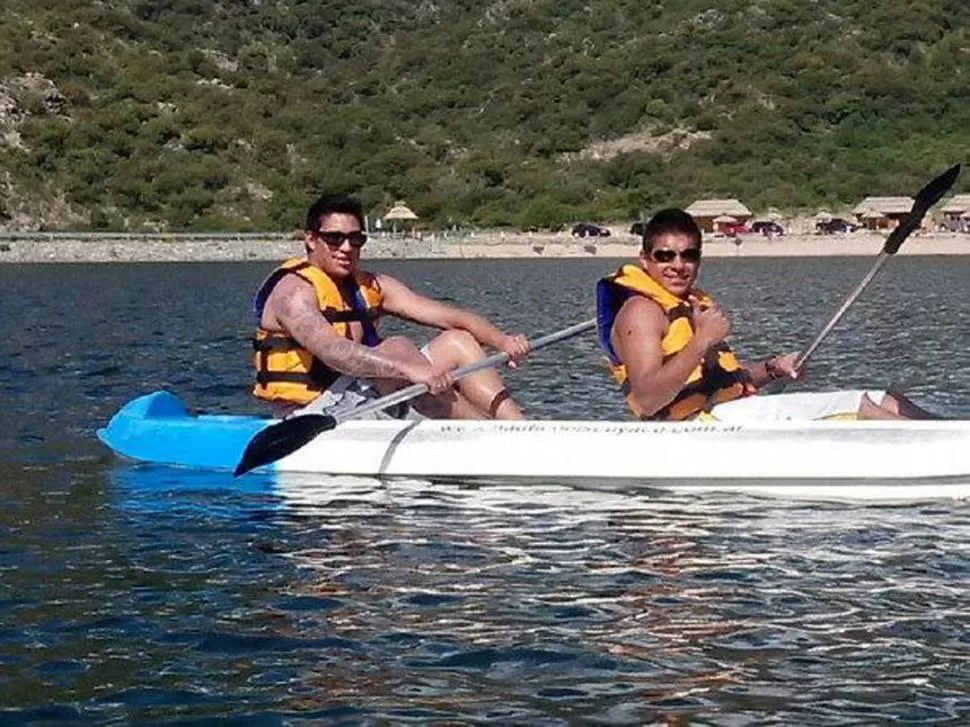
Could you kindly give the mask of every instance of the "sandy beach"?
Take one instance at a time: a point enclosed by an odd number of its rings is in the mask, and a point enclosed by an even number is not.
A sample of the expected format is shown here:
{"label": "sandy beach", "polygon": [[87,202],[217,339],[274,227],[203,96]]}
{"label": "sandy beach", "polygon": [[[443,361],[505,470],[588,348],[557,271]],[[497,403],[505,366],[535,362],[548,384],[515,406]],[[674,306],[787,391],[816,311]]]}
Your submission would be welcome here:
{"label": "sandy beach", "polygon": [[[276,261],[303,254],[302,239],[296,235],[255,236],[226,234],[207,236],[72,236],[65,234],[24,233],[0,238],[0,263],[55,263]],[[623,234],[595,240],[570,238],[567,234],[507,233],[483,233],[456,237],[426,234],[421,238],[397,238],[372,236],[364,250],[364,258],[432,259],[533,258],[597,257],[622,259],[637,256],[640,242],[636,237]],[[858,232],[842,235],[788,235],[772,241],[760,235],[745,235],[739,244],[724,237],[705,237],[704,254],[708,257],[781,257],[874,256],[882,249],[886,235]],[[970,255],[970,235],[955,233],[922,233],[913,235],[901,248],[899,255]]]}

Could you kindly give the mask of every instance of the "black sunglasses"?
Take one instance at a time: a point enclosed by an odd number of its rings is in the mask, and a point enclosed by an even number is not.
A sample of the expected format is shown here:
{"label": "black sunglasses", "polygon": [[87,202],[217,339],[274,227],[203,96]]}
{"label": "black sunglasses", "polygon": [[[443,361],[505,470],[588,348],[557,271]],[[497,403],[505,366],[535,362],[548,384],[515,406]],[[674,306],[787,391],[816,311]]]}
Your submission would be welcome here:
{"label": "black sunglasses", "polygon": [[670,263],[678,256],[683,262],[692,263],[696,263],[700,261],[701,257],[701,248],[694,247],[679,251],[668,249],[656,249],[651,251],[650,255],[655,262],[662,263]]}
{"label": "black sunglasses", "polygon": [[317,231],[313,234],[330,247],[337,248],[341,247],[345,241],[355,248],[361,248],[367,241],[367,235],[361,231],[347,233],[340,231]]}

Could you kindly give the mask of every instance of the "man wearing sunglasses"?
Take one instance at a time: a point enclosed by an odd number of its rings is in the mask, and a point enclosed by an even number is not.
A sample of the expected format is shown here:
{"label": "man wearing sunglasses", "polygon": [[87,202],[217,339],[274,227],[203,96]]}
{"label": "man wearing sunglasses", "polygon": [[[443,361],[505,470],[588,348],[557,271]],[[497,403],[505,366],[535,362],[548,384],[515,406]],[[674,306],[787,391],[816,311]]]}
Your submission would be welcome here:
{"label": "man wearing sunglasses", "polygon": [[[283,263],[262,285],[253,304],[259,327],[254,341],[256,374],[255,396],[273,403],[276,414],[284,416],[300,408],[328,413],[347,410],[409,384],[427,384],[430,393],[413,401],[420,414],[436,418],[484,418],[519,419],[524,415],[493,368],[453,381],[450,371],[485,358],[484,345],[509,354],[513,363],[519,363],[531,350],[525,336],[506,334],[478,314],[422,296],[388,274],[372,274],[359,268],[361,250],[367,241],[361,204],[352,197],[323,196],[314,203],[307,215],[304,238],[306,255]],[[377,332],[380,316],[387,314],[443,330],[422,349],[403,336],[382,339]]]}
{"label": "man wearing sunglasses", "polygon": [[702,252],[702,232],[687,212],[672,208],[659,211],[645,226],[639,264],[629,264],[597,283],[597,313],[600,344],[608,356],[611,372],[624,392],[631,411],[641,419],[684,420],[702,416],[729,421],[800,420],[840,417],[874,419],[929,418],[929,414],[901,395],[884,391],[849,391],[797,393],[755,397],[759,387],[779,378],[801,379],[803,372],[794,368],[797,352],[784,354],[753,365],[741,364],[726,342],[732,328],[727,317],[711,297],[696,287]]}

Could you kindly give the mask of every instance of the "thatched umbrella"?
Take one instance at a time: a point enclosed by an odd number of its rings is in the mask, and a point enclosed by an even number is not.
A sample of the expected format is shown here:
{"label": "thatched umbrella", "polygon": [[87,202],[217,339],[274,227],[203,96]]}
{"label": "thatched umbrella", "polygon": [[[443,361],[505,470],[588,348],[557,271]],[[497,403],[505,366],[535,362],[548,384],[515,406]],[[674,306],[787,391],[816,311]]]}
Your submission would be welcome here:
{"label": "thatched umbrella", "polygon": [[821,221],[830,221],[834,218],[832,214],[825,210],[820,210],[815,214],[814,219]]}
{"label": "thatched umbrella", "polygon": [[398,223],[412,223],[418,219],[418,215],[413,212],[402,200],[398,200],[386,214],[382,218],[385,223],[390,223],[393,232],[397,232]]}
{"label": "thatched umbrella", "polygon": [[737,222],[737,218],[730,215],[720,215],[712,219],[715,224],[729,224]]}
{"label": "thatched umbrella", "polygon": [[413,221],[419,218],[411,209],[407,207],[403,201],[400,200],[395,202],[394,206],[382,218],[386,221]]}

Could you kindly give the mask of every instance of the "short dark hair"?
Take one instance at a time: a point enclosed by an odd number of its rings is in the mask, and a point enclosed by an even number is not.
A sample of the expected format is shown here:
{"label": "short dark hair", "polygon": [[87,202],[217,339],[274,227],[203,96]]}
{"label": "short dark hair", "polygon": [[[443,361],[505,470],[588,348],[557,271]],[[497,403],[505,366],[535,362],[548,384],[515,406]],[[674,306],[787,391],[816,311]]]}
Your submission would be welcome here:
{"label": "short dark hair", "polygon": [[642,248],[644,252],[649,252],[659,237],[666,234],[679,234],[691,237],[699,249],[702,244],[702,232],[698,224],[690,214],[680,208],[667,208],[656,212],[643,228],[642,241]]}
{"label": "short dark hair", "polygon": [[322,218],[331,214],[348,214],[356,218],[361,229],[365,228],[362,204],[356,198],[347,195],[333,194],[325,194],[316,200],[310,208],[306,216],[305,230],[312,233],[319,232]]}

